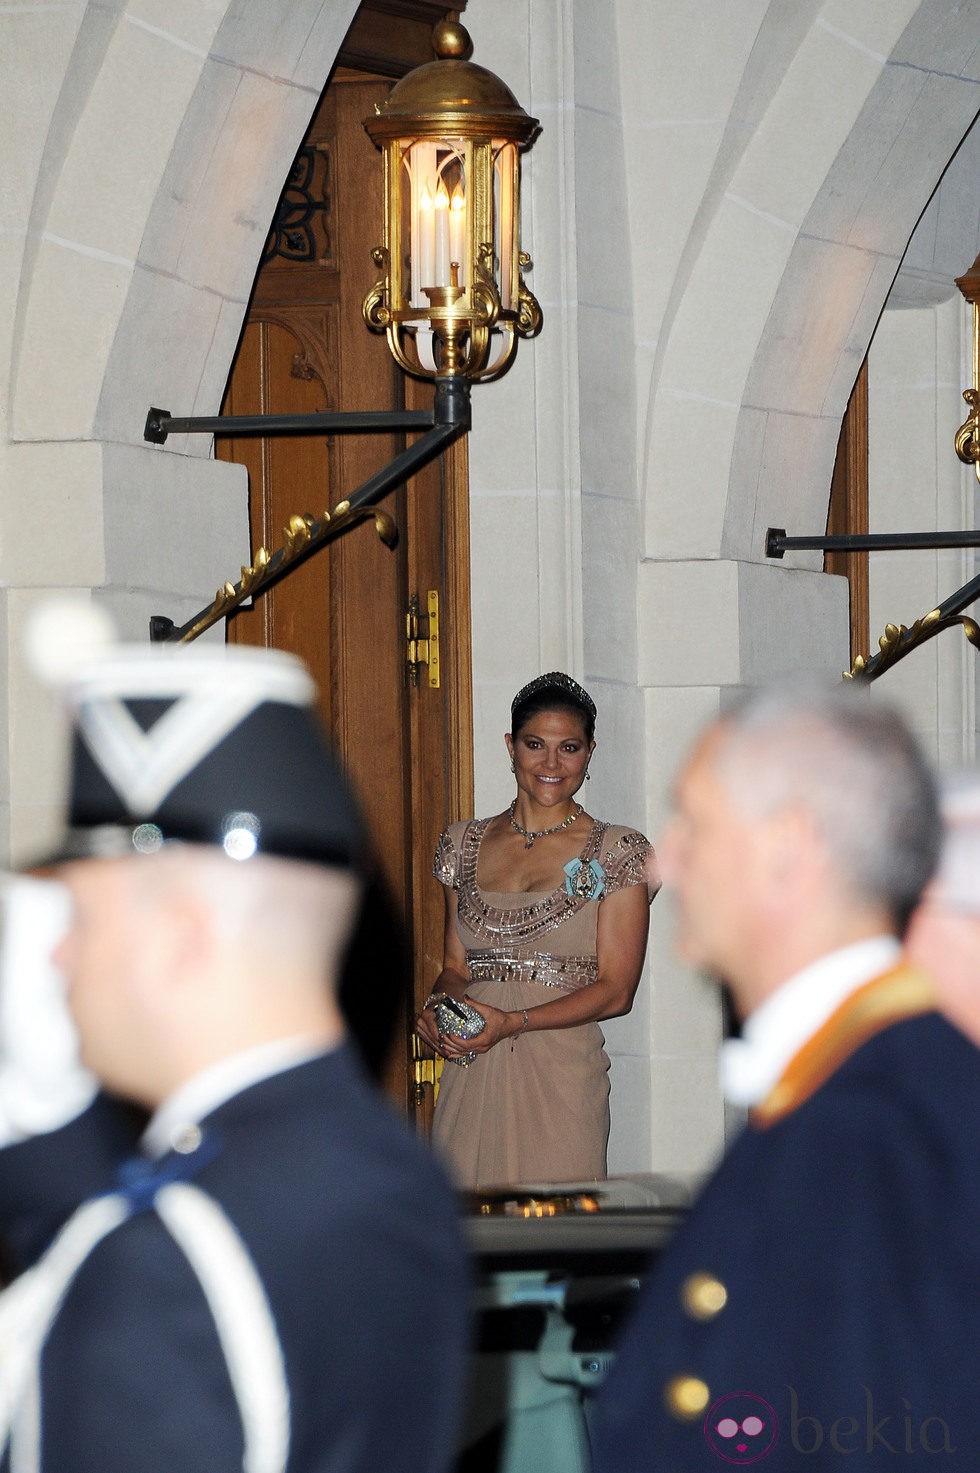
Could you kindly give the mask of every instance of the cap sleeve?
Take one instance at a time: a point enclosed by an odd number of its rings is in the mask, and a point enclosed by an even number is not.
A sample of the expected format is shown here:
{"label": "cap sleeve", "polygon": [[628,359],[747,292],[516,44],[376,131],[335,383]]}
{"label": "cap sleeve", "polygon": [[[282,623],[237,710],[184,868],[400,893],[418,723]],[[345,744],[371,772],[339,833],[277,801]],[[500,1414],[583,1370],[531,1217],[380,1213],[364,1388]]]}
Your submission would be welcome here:
{"label": "cap sleeve", "polygon": [[653,899],[660,887],[660,876],[653,847],[647,839],[636,830],[610,827],[602,861],[606,876],[605,890],[607,894],[642,884],[647,886],[649,900]]}
{"label": "cap sleeve", "polygon": [[433,875],[445,886],[453,889],[457,889],[460,857],[458,841],[458,826],[454,825],[444,830],[438,840],[433,863]]}

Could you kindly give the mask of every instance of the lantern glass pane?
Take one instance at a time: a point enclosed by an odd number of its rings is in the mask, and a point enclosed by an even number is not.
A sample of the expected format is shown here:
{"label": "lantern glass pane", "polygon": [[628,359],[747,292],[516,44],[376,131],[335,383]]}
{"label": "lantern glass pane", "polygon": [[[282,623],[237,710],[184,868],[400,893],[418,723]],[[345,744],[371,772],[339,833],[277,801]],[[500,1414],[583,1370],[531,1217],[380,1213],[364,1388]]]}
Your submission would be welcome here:
{"label": "lantern glass pane", "polygon": [[425,219],[425,212],[431,209],[431,195],[426,193],[427,182],[434,170],[434,146],[428,142],[406,141],[401,144],[403,169],[400,208],[403,252],[401,266],[404,300],[413,307],[427,307],[428,303],[422,292],[419,226],[420,216]]}
{"label": "lantern glass pane", "polygon": [[408,186],[403,192],[410,227],[408,257],[408,298],[413,306],[427,308],[429,304],[423,288],[452,285],[455,265],[455,285],[466,286],[469,278],[467,212],[467,184],[464,152],[461,140],[418,140],[404,145],[402,156]]}
{"label": "lantern glass pane", "polygon": [[502,311],[512,311],[517,299],[518,287],[517,277],[519,244],[517,237],[518,150],[514,143],[495,140],[493,146],[494,168],[494,243],[495,265]]}

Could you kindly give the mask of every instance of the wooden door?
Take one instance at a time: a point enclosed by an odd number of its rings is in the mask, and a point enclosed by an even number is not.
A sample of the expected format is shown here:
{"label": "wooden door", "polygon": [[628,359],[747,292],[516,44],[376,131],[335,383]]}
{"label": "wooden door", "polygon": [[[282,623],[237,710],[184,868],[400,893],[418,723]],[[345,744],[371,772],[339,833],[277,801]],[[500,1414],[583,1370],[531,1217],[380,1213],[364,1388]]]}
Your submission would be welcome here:
{"label": "wooden door", "polygon": [[[857,377],[842,421],[831,485],[826,530],[827,535],[863,534],[869,531],[868,412],[868,360],[866,356]],[[850,658],[852,667],[859,655],[866,657],[870,654],[869,557],[867,552],[826,551],[824,555],[824,572],[847,577],[849,588]]]}
{"label": "wooden door", "polygon": [[[432,1087],[418,1099],[414,1086],[410,1022],[442,964],[442,896],[430,872],[435,842],[445,821],[472,811],[467,464],[465,442],[458,442],[441,459],[390,495],[383,504],[398,524],[397,547],[384,546],[369,519],[329,544],[229,623],[229,640],[289,649],[307,662],[318,682],[322,713],[359,794],[375,844],[387,893],[402,924],[411,973],[403,987],[385,940],[388,928],[373,916],[363,933],[345,999],[376,1063],[384,1053],[382,1073],[388,1091],[429,1122]],[[394,363],[384,339],[369,332],[361,317],[361,301],[376,277],[370,251],[381,239],[381,157],[361,127],[389,83],[347,74],[328,85],[291,175],[254,293],[222,408],[228,414],[431,407],[432,386],[409,382]],[[319,515],[345,498],[405,445],[403,435],[343,435],[219,438],[217,454],[249,468],[252,545],[276,549],[291,514]],[[440,686],[432,689],[424,669],[416,686],[407,673],[405,613],[414,594],[425,612],[430,589],[441,602]],[[382,1035],[372,1018],[389,1007],[393,1046],[380,1050]]]}

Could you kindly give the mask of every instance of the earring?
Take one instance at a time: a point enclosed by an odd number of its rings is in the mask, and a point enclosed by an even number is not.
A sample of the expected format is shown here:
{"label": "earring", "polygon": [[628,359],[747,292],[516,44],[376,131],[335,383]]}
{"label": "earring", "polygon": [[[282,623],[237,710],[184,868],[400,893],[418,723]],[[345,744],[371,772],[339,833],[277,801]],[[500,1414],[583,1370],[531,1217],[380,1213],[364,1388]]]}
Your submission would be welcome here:
{"label": "earring", "polygon": [[587,768],[584,780],[589,781],[591,777],[590,771]]}
{"label": "earring", "polygon": [[510,770],[513,775],[516,772],[514,760],[512,758],[510,765]]}

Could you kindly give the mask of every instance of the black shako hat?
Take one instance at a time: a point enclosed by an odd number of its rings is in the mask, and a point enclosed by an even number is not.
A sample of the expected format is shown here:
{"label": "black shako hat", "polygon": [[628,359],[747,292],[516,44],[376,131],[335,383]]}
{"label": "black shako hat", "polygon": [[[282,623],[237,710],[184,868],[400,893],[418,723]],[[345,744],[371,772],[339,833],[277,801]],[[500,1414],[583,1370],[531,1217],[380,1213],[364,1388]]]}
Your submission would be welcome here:
{"label": "black shako hat", "polygon": [[238,646],[116,646],[96,650],[52,681],[62,688],[72,720],[72,752],[67,831],[57,851],[38,863],[54,864],[76,859],[156,852],[169,840],[216,846],[240,862],[261,854],[333,866],[358,867],[365,848],[364,828],[358,809],[313,707],[316,686],[302,662],[284,652]]}

